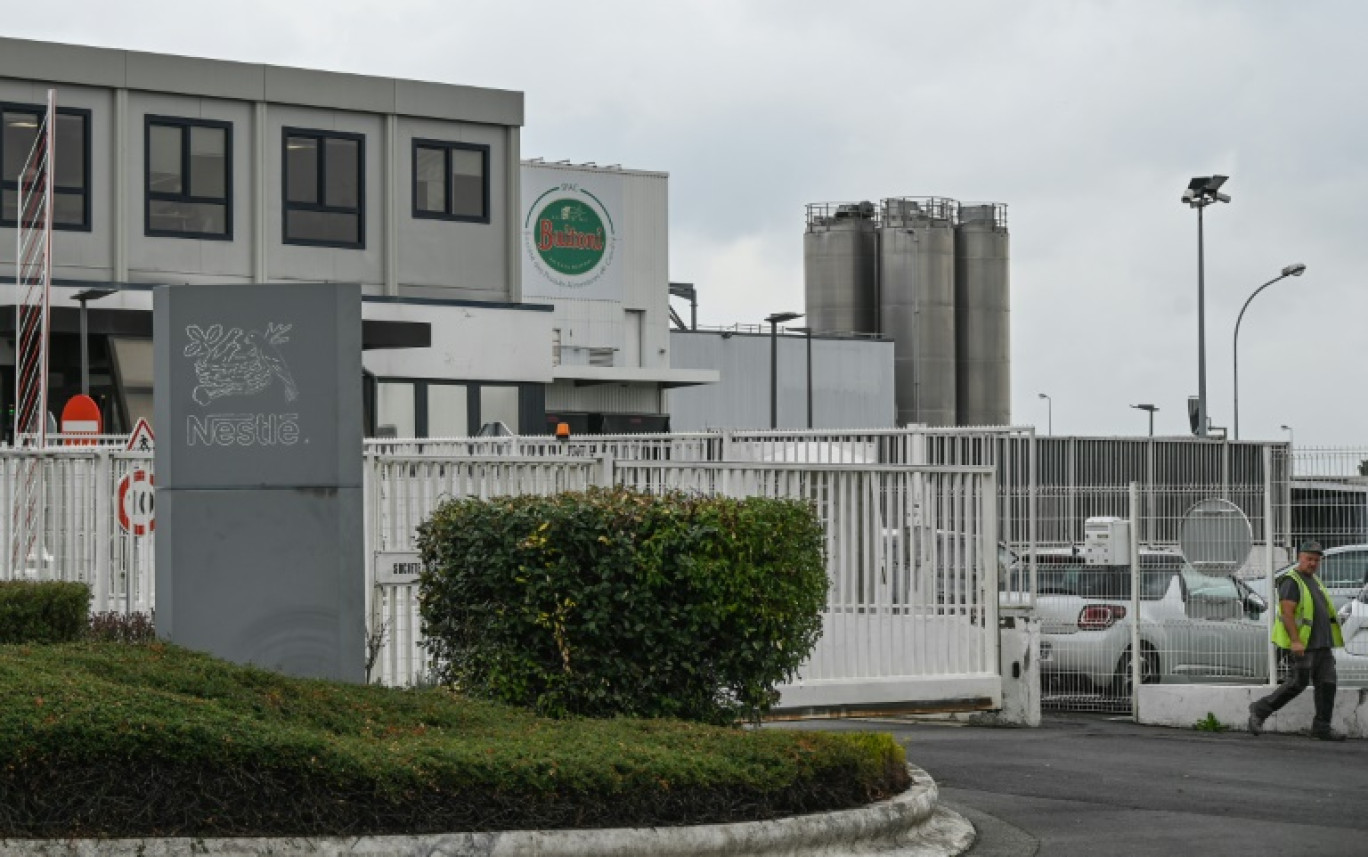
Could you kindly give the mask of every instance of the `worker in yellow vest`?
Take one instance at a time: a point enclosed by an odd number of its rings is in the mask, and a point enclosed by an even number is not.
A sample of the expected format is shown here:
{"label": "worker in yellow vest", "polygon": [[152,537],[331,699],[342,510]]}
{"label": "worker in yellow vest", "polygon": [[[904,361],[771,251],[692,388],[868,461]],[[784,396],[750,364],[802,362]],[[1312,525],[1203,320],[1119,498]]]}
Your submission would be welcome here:
{"label": "worker in yellow vest", "polygon": [[1300,545],[1297,565],[1278,576],[1278,612],[1273,622],[1272,641],[1291,661],[1287,676],[1273,693],[1252,703],[1249,708],[1248,729],[1255,736],[1262,733],[1265,719],[1299,695],[1309,683],[1314,684],[1314,717],[1310,735],[1320,740],[1343,741],[1346,736],[1330,728],[1337,686],[1337,676],[1332,647],[1344,646],[1342,632],[1329,595],[1316,574],[1323,554],[1322,545],[1316,541],[1305,541]]}

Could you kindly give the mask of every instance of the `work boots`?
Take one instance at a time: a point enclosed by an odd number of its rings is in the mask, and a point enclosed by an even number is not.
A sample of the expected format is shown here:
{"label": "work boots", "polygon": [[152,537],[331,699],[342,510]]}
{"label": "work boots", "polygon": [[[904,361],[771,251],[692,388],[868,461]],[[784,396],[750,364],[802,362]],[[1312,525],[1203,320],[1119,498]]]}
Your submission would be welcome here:
{"label": "work boots", "polygon": [[1345,736],[1341,733],[1334,731],[1331,727],[1332,716],[1337,686],[1333,684],[1317,685],[1314,689],[1314,702],[1315,714],[1310,734],[1314,738],[1326,741],[1345,741]]}

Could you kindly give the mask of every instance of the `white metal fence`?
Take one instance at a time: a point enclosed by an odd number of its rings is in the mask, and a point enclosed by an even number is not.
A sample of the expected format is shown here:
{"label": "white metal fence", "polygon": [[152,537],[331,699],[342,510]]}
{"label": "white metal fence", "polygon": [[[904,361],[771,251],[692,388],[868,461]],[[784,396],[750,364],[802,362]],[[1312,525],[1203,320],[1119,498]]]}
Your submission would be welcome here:
{"label": "white metal fence", "polygon": [[374,647],[375,661],[370,670],[370,678],[391,685],[408,685],[425,679],[430,668],[423,645],[418,609],[418,585],[411,579],[378,583],[374,557],[391,552],[408,553],[416,550],[417,528],[444,500],[528,494],[546,495],[566,491],[578,491],[603,482],[606,464],[603,459],[583,457],[502,458],[485,456],[472,458],[370,452],[367,456],[365,471],[368,639]]}
{"label": "white metal fence", "polygon": [[615,463],[617,484],[650,492],[681,491],[707,495],[779,497],[812,501],[824,526],[830,587],[820,640],[794,682],[781,688],[780,710],[939,706],[992,709],[1001,705],[1002,690],[998,664],[997,600],[998,578],[994,475],[992,468],[862,464],[750,463],[684,463],[639,461]]}
{"label": "white metal fence", "polygon": [[[1043,698],[1046,706],[1073,709],[1129,710],[1134,681],[1189,685],[1273,683],[1285,668],[1269,640],[1278,602],[1274,576],[1295,561],[1297,544],[1313,538],[1328,548],[1318,573],[1330,592],[1345,632],[1346,646],[1336,653],[1340,685],[1368,686],[1368,488],[1368,450],[1287,450],[1284,446],[1265,449],[1263,467],[1245,467],[1242,477],[1209,484],[1134,485],[1125,493],[1106,486],[1092,505],[1126,522],[1131,533],[1139,533],[1134,555],[1113,565],[1088,555],[1085,544],[1054,552],[1043,550],[1038,572],[1037,615],[1041,623]],[[1181,545],[1184,530],[1203,518],[1249,521],[1233,529],[1218,524],[1197,544]]]}
{"label": "white metal fence", "polygon": [[[414,528],[442,498],[575,489],[615,481],[653,490],[664,485],[726,493],[784,491],[812,497],[865,496],[856,506],[828,505],[824,518],[835,533],[847,528],[833,555],[833,601],[825,640],[850,637],[839,623],[880,629],[842,647],[840,663],[823,647],[784,699],[800,700],[838,670],[887,689],[899,668],[909,675],[971,675],[937,647],[954,638],[953,650],[990,658],[979,637],[997,603],[945,600],[958,591],[945,588],[961,567],[949,561],[959,524],[901,518],[896,505],[914,489],[897,487],[895,474],[945,467],[984,467],[993,473],[996,537],[1018,555],[990,565],[1014,604],[1029,605],[1039,590],[1043,625],[1072,625],[1078,640],[1084,604],[1065,617],[1052,615],[1060,588],[1107,586],[1081,583],[1069,564],[1080,558],[1086,519],[1097,515],[1132,516],[1127,486],[1138,482],[1137,531],[1146,562],[1163,564],[1176,549],[1181,515],[1199,500],[1221,498],[1233,502],[1250,521],[1255,551],[1236,576],[1257,592],[1270,567],[1286,562],[1296,541],[1310,536],[1341,552],[1346,587],[1368,563],[1368,450],[1290,450],[1286,445],[1179,439],[1036,437],[1031,429],[989,428],[847,432],[720,432],[571,438],[476,438],[367,441],[367,553],[411,550]],[[151,456],[110,449],[112,438],[101,438],[101,447],[68,447],[44,451],[0,450],[0,492],[12,499],[22,462],[41,473],[45,497],[34,549],[0,576],[87,580],[96,594],[95,609],[146,610],[152,606],[153,534],[127,531],[119,523],[118,485],[136,468],[151,472]],[[383,587],[369,605],[373,635],[383,630],[386,644],[376,670],[388,682],[411,681],[423,671],[414,592],[397,584]],[[1113,696],[1080,693],[1081,681],[1050,685],[1065,706],[1125,703],[1121,658],[1108,655],[1092,674]],[[1169,682],[1196,673],[1168,669],[1187,651],[1226,645],[1176,633],[1153,644],[1156,677]],[[1181,598],[1204,587],[1177,577],[1182,622],[1219,622]],[[1208,680],[1267,682],[1268,673],[1226,662]],[[933,617],[969,617],[970,641],[934,629]],[[0,522],[0,557],[11,558],[16,519],[13,504]],[[1141,619],[1161,609],[1166,590],[1145,595]],[[927,636],[905,644],[920,602]],[[1094,610],[1085,619],[1090,631],[1110,618]],[[979,528],[973,563],[988,562]],[[1142,595],[1160,586],[1152,573],[1141,580]],[[1367,628],[1353,645],[1368,655]],[[1129,620],[1114,610],[1109,621],[1126,629]],[[1340,673],[1353,681],[1358,667],[1349,663]],[[947,568],[928,583],[928,568]],[[1149,668],[1144,645],[1139,666]]]}
{"label": "white metal fence", "polygon": [[[141,494],[140,482],[150,485],[152,462],[151,454],[126,452],[109,448],[75,447],[40,450],[0,450],[0,496],[12,501],[19,482],[33,475],[42,487],[42,503],[38,513],[30,518],[17,503],[9,502],[0,524],[0,556],[23,558],[9,562],[0,579],[65,580],[85,582],[92,587],[94,611],[147,612],[153,607],[153,565],[155,528],[137,525],[142,519],[138,509],[123,509],[129,526],[121,525],[120,498],[129,504]],[[149,479],[138,479],[136,471],[142,471]]]}
{"label": "white metal fence", "polygon": [[[934,698],[938,703],[984,708],[1001,705],[1001,685],[997,670],[996,565],[993,476],[990,468],[920,468],[872,465],[686,462],[577,457],[500,459],[486,457],[467,459],[379,455],[368,457],[369,552],[412,551],[416,527],[446,498],[582,490],[592,485],[621,485],[652,492],[675,490],[708,495],[787,497],[814,501],[827,534],[828,566],[832,587],[821,641],[794,684],[781,689],[783,708],[895,705]],[[420,681],[429,667],[421,641],[416,584],[400,580],[371,587],[370,633],[382,634],[373,675],[388,685]]]}

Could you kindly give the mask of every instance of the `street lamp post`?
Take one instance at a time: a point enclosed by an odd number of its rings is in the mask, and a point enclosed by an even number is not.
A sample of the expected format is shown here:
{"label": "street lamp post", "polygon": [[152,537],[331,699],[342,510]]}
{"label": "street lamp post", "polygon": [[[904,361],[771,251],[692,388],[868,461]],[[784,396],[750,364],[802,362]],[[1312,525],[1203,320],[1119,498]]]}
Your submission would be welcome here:
{"label": "street lamp post", "polygon": [[1245,302],[1238,316],[1234,331],[1233,348],[1233,418],[1234,439],[1239,440],[1239,387],[1238,364],[1238,337],[1243,316],[1250,303],[1262,291],[1273,284],[1291,276],[1299,277],[1306,271],[1306,265],[1299,263],[1294,263],[1283,268],[1279,276],[1263,284],[1250,295]]}
{"label": "street lamp post", "polygon": [[796,327],[791,329],[805,335],[806,343],[806,426],[810,430],[814,427],[813,414],[813,388],[812,365],[812,327]]}
{"label": "street lamp post", "polygon": [[73,297],[79,305],[81,387],[82,394],[89,396],[89,367],[88,344],[87,302],[101,299],[115,293],[116,290],[94,288],[77,292]]}
{"label": "street lamp post", "polygon": [[781,323],[791,321],[803,316],[803,313],[791,312],[778,312],[767,316],[765,321],[770,324],[771,330],[770,404],[770,429],[777,429],[777,326]]}
{"label": "street lamp post", "polygon": [[1228,194],[1220,193],[1219,189],[1229,178],[1218,174],[1206,177],[1194,177],[1182,196],[1182,202],[1197,210],[1198,216],[1198,315],[1199,337],[1198,422],[1197,435],[1204,437],[1208,434],[1205,346],[1204,255],[1204,227],[1203,214],[1205,207],[1216,202],[1231,202]]}
{"label": "street lamp post", "polygon": [[1154,413],[1161,409],[1153,404],[1134,404],[1129,407],[1148,412],[1149,418],[1149,436],[1153,438],[1154,432]]}
{"label": "street lamp post", "polygon": [[1293,428],[1288,425],[1281,425],[1280,428],[1288,433],[1289,440],[1288,441],[1290,447],[1294,445],[1294,435]]}
{"label": "street lamp post", "polygon": [[1041,399],[1046,400],[1047,404],[1047,435],[1052,435],[1052,400],[1050,396],[1040,392],[1037,396]]}

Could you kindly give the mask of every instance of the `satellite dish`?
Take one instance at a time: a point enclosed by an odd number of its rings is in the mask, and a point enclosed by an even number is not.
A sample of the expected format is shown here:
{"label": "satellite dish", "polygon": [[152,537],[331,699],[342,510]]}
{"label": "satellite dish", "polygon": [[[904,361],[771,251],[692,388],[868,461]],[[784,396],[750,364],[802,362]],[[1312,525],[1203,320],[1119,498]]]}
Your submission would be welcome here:
{"label": "satellite dish", "polygon": [[1252,549],[1252,533],[1250,523],[1240,508],[1229,501],[1217,499],[1202,500],[1187,511],[1181,522],[1179,540],[1181,552],[1189,564],[1200,571],[1216,574],[1231,574],[1244,565]]}

